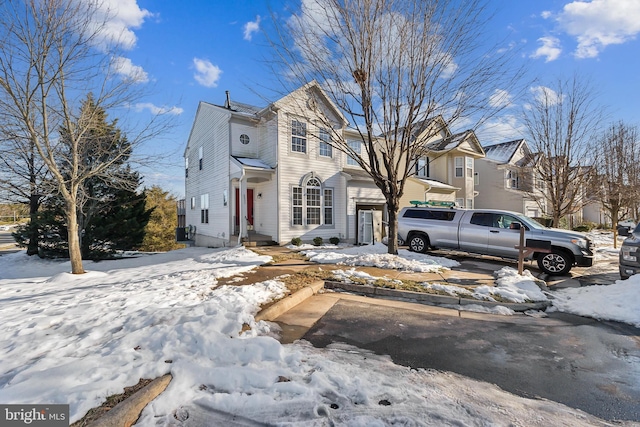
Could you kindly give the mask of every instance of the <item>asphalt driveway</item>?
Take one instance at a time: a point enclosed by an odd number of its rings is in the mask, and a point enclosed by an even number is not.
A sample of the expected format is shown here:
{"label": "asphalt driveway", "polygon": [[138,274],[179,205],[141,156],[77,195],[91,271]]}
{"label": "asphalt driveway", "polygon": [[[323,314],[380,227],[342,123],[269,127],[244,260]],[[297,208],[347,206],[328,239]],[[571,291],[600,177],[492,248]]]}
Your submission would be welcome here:
{"label": "asphalt driveway", "polygon": [[613,322],[600,322],[590,319],[555,312],[544,319],[522,315],[502,316],[453,311],[443,316],[441,308],[430,308],[413,304],[394,302],[390,305],[364,297],[347,296],[343,298],[335,294],[321,294],[313,297],[296,307],[293,312],[278,320],[285,320],[283,328],[295,328],[295,317],[304,318],[305,305],[312,312],[317,305],[324,305],[324,315],[301,337],[317,347],[323,347],[337,341],[390,356],[395,363],[414,368],[426,368],[454,372],[476,379],[493,383],[508,391],[521,396],[549,399],[579,409],[607,420],[640,420],[640,329]]}

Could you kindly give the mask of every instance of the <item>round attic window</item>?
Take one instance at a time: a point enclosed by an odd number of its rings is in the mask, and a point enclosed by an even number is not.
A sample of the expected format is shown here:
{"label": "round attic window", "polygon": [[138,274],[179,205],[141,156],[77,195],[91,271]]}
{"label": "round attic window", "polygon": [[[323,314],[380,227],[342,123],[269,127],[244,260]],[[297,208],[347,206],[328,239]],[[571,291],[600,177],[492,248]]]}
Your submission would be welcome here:
{"label": "round attic window", "polygon": [[240,142],[243,144],[249,144],[250,140],[249,136],[245,134],[242,134],[240,137]]}

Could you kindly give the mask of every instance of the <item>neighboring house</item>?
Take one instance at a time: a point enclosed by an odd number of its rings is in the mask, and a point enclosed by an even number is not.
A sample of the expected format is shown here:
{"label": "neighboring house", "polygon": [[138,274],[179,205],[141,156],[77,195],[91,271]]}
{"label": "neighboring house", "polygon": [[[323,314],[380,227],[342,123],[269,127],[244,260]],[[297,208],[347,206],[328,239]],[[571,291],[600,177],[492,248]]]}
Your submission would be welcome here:
{"label": "neighboring house", "polygon": [[478,193],[475,207],[484,209],[493,208],[509,210],[522,213],[531,217],[542,217],[546,212],[546,206],[543,189],[545,185],[538,177],[534,167],[536,156],[532,154],[524,138],[484,147],[486,157],[476,162],[476,189]]}
{"label": "neighboring house", "polygon": [[405,185],[405,191],[399,206],[409,206],[411,201],[440,202],[440,201],[453,202],[462,207],[474,208],[476,193],[474,186],[475,168],[476,160],[483,158],[485,154],[474,132],[470,130],[453,135],[444,121],[440,116],[431,121],[424,132],[416,136],[417,140],[432,134],[427,141],[425,154],[416,160],[415,174],[408,179]]}
{"label": "neighboring house", "polygon": [[[253,236],[287,245],[295,236],[308,241],[321,236],[326,241],[333,236],[352,243],[369,243],[382,237],[385,200],[371,178],[348,156],[332,148],[329,144],[332,132],[341,132],[357,152],[359,146],[358,135],[347,130],[347,120],[316,83],[312,82],[262,108],[231,101],[228,96],[224,106],[200,102],[184,154],[186,179],[186,223],[191,229],[190,235],[197,246],[218,246],[234,245]],[[332,129],[325,129],[321,123],[327,123],[327,117],[332,124]]]}

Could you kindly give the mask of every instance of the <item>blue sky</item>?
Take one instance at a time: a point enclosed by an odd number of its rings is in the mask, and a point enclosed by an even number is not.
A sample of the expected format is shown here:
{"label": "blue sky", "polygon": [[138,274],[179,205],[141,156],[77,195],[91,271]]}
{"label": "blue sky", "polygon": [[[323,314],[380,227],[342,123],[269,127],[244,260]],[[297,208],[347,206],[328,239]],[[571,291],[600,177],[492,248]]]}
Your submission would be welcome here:
{"label": "blue sky", "polygon": [[[140,84],[149,85],[151,95],[140,103],[135,114],[146,115],[150,111],[169,111],[174,117],[177,126],[163,138],[154,141],[155,151],[163,153],[167,163],[151,171],[144,171],[146,185],[157,184],[181,197],[184,192],[184,176],[182,155],[199,101],[223,104],[227,89],[234,100],[259,105],[274,100],[273,85],[269,70],[264,61],[269,58],[270,50],[262,30],[271,18],[271,11],[286,18],[285,0],[215,0],[178,2],[174,0],[107,0],[114,14],[113,31],[123,36],[129,47],[120,59],[120,71],[137,74]],[[640,0],[489,0],[490,6],[497,10],[489,30],[505,38],[505,44],[518,48],[520,53],[516,61],[523,61],[529,71],[529,78],[537,77],[543,85],[559,78],[569,78],[576,71],[589,77],[598,92],[598,102],[607,107],[611,121],[623,120],[634,125],[640,124],[640,40]],[[478,130],[481,143],[487,145],[526,136],[518,118],[522,106],[514,98],[513,105],[492,121],[491,126]]]}

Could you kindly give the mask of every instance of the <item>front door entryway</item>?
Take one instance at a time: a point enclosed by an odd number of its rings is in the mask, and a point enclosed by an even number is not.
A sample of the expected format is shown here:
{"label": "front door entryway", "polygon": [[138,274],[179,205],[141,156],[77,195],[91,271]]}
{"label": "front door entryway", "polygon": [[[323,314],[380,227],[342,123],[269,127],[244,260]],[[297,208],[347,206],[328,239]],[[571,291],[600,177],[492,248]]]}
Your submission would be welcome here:
{"label": "front door entryway", "polygon": [[[254,208],[253,204],[254,196],[254,189],[247,189],[246,192],[247,214],[247,224],[253,227],[254,221]],[[241,216],[239,190],[237,187],[235,190],[235,221],[236,229],[238,229],[240,217]]]}

